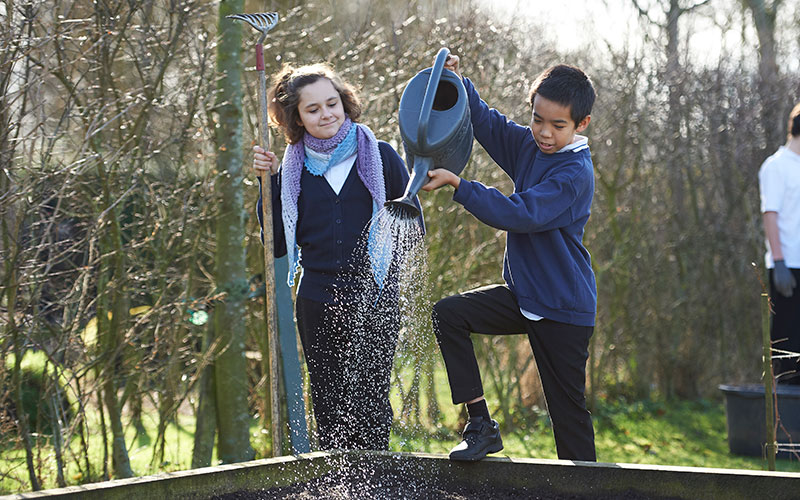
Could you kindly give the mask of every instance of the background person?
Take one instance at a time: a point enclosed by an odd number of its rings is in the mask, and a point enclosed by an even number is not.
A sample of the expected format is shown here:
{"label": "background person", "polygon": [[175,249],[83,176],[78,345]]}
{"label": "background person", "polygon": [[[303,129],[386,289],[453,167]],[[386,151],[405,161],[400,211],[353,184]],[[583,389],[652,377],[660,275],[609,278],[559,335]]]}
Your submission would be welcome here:
{"label": "background person", "polygon": [[[769,270],[770,292],[774,313],[771,319],[771,339],[775,348],[800,354],[800,294],[796,288],[800,278],[800,102],[791,111],[788,123],[788,141],[762,164],[759,173],[761,208],[766,236],[766,247],[765,262]],[[800,374],[798,370],[798,358],[775,359],[774,365],[778,383],[800,385]]]}

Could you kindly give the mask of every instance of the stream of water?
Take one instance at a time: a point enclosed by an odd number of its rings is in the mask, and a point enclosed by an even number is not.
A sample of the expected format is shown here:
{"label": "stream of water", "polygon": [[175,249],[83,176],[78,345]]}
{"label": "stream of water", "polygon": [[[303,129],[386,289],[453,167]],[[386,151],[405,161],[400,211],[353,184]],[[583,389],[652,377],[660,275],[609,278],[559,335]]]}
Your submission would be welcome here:
{"label": "stream of water", "polygon": [[[391,208],[381,208],[363,231],[349,264],[342,272],[342,286],[334,289],[334,301],[341,304],[340,313],[334,314],[335,336],[344,340],[334,347],[323,347],[343,350],[345,372],[340,404],[342,426],[332,428],[342,435],[322,439],[327,442],[342,442],[358,448],[358,437],[354,437],[353,425],[357,425],[355,433],[374,433],[385,436],[388,432],[385,415],[391,412],[393,429],[402,429],[402,436],[414,435],[419,416],[418,399],[410,388],[418,386],[424,358],[435,355],[433,335],[431,328],[431,303],[426,248],[419,220],[400,216]],[[381,405],[387,398],[383,388],[389,388],[401,402],[392,409]],[[362,481],[371,482],[375,477],[366,470]],[[346,486],[330,484],[326,488],[332,491]],[[383,286],[377,285],[382,276]],[[341,374],[330,374],[341,378]]]}

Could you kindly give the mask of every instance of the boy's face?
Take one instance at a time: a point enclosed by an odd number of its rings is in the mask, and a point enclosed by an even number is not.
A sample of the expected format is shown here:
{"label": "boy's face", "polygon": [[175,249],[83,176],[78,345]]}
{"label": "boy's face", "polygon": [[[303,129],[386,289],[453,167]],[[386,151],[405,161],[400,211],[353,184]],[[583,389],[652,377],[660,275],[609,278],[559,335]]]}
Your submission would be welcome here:
{"label": "boy's face", "polygon": [[532,134],[540,150],[546,154],[553,154],[574,141],[574,135],[585,130],[589,123],[590,116],[585,117],[577,126],[571,117],[571,107],[562,105],[536,94],[533,104],[531,126]]}

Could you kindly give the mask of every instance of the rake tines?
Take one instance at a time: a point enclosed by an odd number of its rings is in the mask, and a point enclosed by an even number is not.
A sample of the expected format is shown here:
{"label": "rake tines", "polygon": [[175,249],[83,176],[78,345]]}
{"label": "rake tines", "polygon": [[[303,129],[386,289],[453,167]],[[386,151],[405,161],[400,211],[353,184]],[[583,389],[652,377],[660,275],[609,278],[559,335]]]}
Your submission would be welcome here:
{"label": "rake tines", "polygon": [[225,16],[229,18],[243,21],[249,24],[255,29],[261,32],[261,37],[258,43],[262,43],[268,32],[277,24],[279,15],[275,12],[270,12],[266,13],[246,14],[237,14]]}

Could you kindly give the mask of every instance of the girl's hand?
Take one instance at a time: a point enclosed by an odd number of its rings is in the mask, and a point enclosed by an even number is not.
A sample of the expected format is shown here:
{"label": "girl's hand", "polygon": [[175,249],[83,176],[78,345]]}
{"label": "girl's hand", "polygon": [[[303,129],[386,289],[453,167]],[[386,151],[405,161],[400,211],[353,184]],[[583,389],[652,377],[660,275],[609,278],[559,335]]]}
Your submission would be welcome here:
{"label": "girl's hand", "polygon": [[254,153],[253,158],[253,171],[258,177],[262,177],[267,170],[272,174],[276,174],[280,164],[275,154],[270,151],[266,151],[259,146],[254,146],[253,149]]}

